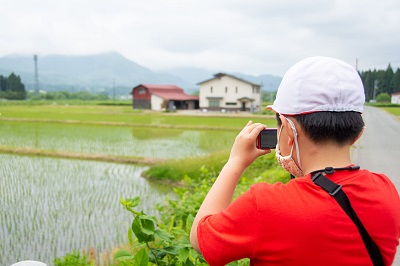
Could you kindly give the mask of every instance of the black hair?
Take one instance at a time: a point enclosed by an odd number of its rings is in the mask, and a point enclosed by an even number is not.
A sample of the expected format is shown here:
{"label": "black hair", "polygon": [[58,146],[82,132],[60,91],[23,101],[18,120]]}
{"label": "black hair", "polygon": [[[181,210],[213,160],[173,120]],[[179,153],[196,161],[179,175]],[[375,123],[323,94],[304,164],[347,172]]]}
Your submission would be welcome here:
{"label": "black hair", "polygon": [[[288,116],[288,118],[293,117],[300,125],[308,138],[309,138],[316,143],[325,143],[332,142],[340,146],[353,143],[360,134],[364,126],[364,122],[360,113],[356,112],[330,112],[325,111],[321,112],[316,112],[302,115]],[[279,118],[279,114],[277,114],[278,125],[281,126],[281,122]]]}

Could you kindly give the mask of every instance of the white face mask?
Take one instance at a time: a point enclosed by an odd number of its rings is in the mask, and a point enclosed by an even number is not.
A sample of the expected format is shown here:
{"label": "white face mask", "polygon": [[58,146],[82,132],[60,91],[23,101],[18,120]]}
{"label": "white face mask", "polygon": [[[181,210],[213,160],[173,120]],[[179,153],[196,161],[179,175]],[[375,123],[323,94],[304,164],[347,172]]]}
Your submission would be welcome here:
{"label": "white face mask", "polygon": [[[292,121],[286,118],[290,125],[293,131],[294,136],[294,140],[296,147],[297,159],[298,157],[299,167],[293,159],[292,156],[294,145],[291,148],[290,154],[287,156],[282,156],[280,151],[279,144],[276,145],[276,157],[279,164],[287,171],[291,174],[296,177],[299,177],[304,176],[303,172],[300,167],[301,167],[298,144],[297,141],[297,132],[294,125]],[[283,125],[282,124],[278,137],[278,144],[279,142],[279,138],[282,131],[282,129]]]}

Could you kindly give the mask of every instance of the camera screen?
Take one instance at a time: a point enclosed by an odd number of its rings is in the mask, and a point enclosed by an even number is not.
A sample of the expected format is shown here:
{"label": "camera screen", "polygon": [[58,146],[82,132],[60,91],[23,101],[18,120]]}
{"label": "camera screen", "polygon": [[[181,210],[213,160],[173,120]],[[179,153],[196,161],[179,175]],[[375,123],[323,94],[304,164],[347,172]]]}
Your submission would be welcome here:
{"label": "camera screen", "polygon": [[276,147],[277,141],[277,129],[267,129],[260,132],[258,145],[260,149],[267,149],[265,148],[273,149]]}

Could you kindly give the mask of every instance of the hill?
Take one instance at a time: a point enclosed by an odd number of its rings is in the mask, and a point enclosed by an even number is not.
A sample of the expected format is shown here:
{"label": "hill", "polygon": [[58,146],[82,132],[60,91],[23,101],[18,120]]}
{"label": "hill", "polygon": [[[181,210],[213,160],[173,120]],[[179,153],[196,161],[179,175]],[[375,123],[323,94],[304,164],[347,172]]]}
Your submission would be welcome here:
{"label": "hill", "polygon": [[[48,91],[66,90],[72,92],[87,90],[93,92],[103,92],[111,94],[114,87],[117,95],[128,95],[132,88],[141,83],[158,84],[172,84],[180,86],[188,93],[192,93],[198,89],[197,83],[209,78],[213,76],[216,72],[195,68],[181,68],[171,69],[162,73],[153,71],[134,62],[128,59],[116,52],[110,52],[93,55],[83,55],[79,56],[61,55],[38,56],[38,72],[40,89]],[[34,64],[33,55],[29,56],[17,55],[10,55],[8,56],[0,57],[0,74],[7,76],[13,72],[20,76],[27,90],[34,90]],[[263,75],[258,77],[236,73],[232,74],[252,82],[264,85],[263,90],[277,90],[277,80],[281,78],[268,75]]]}

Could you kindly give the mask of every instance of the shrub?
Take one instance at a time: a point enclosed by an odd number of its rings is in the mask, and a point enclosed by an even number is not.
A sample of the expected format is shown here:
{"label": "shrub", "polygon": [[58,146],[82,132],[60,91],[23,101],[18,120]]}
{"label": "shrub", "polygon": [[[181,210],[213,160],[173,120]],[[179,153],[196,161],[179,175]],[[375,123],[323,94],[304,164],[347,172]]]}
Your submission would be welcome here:
{"label": "shrub", "polygon": [[56,258],[54,261],[54,265],[57,266],[93,266],[95,265],[95,261],[90,262],[88,258],[84,255],[80,254],[80,252],[76,251],[71,252],[73,253],[69,253],[64,256],[60,258]]}
{"label": "shrub", "polygon": [[376,98],[377,102],[381,103],[386,102],[386,103],[390,103],[391,99],[391,96],[387,93],[380,93]]}
{"label": "shrub", "polygon": [[[205,261],[201,254],[196,252],[192,247],[189,240],[190,231],[196,213],[213,183],[216,179],[218,175],[218,171],[210,170],[204,166],[199,169],[199,177],[193,179],[186,175],[182,181],[182,186],[175,189],[177,199],[173,199],[167,200],[166,204],[157,208],[160,214],[158,218],[154,216],[149,216],[142,212],[133,209],[139,205],[139,197],[125,199],[121,198],[121,203],[134,217],[131,227],[128,231],[128,236],[129,248],[119,250],[114,257],[123,266],[156,264],[157,265],[208,265]],[[267,167],[255,178],[247,178],[243,176],[240,180],[235,192],[235,198],[247,190],[253,183],[263,181],[269,176],[275,176],[270,181],[272,182],[281,181],[285,182],[289,180],[287,173],[280,168],[274,167],[276,160],[267,155],[259,158],[251,170],[259,169],[259,164],[265,165],[268,161]],[[249,265],[249,259],[244,259],[239,261],[230,263],[229,265]]]}

